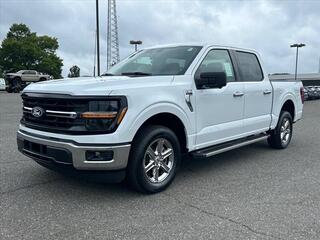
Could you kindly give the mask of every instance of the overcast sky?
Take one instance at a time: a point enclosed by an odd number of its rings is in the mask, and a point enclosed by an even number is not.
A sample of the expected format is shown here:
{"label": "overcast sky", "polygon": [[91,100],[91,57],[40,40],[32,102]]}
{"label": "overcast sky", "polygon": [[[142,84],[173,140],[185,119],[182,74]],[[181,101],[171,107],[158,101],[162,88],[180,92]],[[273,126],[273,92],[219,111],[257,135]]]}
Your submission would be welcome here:
{"label": "overcast sky", "polygon": [[[288,46],[296,42],[303,42],[308,46],[301,50],[299,65],[299,72],[312,73],[319,71],[320,43],[320,1],[316,0],[260,1],[246,1],[164,0],[118,0],[117,3],[120,52],[121,59],[125,57],[134,49],[127,43],[132,39],[138,39],[143,41],[143,46],[151,46],[157,44],[184,42],[208,42],[216,44],[250,48],[259,51],[269,73],[280,72],[294,72],[295,51]],[[75,64],[81,68],[81,75],[92,75],[93,68],[95,23],[95,0],[0,0],[0,41],[4,38],[10,26],[14,23],[24,23],[40,35],[48,35],[57,37],[60,45],[58,55],[64,60],[63,75],[66,76],[70,67]],[[107,17],[107,0],[100,0],[101,56],[102,70],[106,70],[106,39]]]}

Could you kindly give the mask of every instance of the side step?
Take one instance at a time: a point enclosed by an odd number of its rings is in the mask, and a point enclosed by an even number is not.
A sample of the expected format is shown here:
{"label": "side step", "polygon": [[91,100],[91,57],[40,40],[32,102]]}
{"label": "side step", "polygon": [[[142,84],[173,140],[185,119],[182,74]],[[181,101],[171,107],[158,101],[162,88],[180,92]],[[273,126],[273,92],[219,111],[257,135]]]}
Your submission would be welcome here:
{"label": "side step", "polygon": [[255,135],[235,140],[205,148],[203,149],[197,150],[191,153],[191,155],[195,158],[207,158],[227,151],[238,148],[257,142],[264,140],[265,140],[270,136],[267,134],[258,134],[260,135]]}

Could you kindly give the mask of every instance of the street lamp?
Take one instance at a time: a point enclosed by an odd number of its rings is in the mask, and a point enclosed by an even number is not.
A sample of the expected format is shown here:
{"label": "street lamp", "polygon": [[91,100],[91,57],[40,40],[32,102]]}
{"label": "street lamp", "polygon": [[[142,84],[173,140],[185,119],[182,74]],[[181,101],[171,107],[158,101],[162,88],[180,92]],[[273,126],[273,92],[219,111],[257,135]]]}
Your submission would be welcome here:
{"label": "street lamp", "polygon": [[297,75],[298,59],[298,49],[303,47],[306,46],[305,44],[301,43],[299,44],[294,44],[290,45],[290,47],[295,48],[296,48],[296,59],[295,74],[295,80],[297,80]]}
{"label": "street lamp", "polygon": [[142,41],[138,40],[137,41],[133,40],[131,40],[130,43],[131,45],[135,45],[135,53],[137,50],[137,46],[142,44]]}

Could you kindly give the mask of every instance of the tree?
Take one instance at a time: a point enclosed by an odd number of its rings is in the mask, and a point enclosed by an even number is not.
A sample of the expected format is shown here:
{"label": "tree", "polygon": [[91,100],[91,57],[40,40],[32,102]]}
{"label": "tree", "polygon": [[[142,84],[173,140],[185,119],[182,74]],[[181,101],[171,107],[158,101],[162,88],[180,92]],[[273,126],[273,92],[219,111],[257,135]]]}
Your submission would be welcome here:
{"label": "tree", "polygon": [[0,67],[0,78],[4,78],[4,74],[1,64]]}
{"label": "tree", "polygon": [[81,76],[80,75],[80,68],[76,65],[72,66],[70,69],[70,73],[68,75],[69,78],[73,78]]}
{"label": "tree", "polygon": [[0,47],[0,67],[5,71],[12,71],[14,72],[25,69],[35,70],[51,75],[55,78],[61,78],[62,67],[63,65],[62,60],[55,54],[59,46],[57,38],[46,36],[37,36],[37,34],[32,32],[25,24],[13,24],[2,43]]}

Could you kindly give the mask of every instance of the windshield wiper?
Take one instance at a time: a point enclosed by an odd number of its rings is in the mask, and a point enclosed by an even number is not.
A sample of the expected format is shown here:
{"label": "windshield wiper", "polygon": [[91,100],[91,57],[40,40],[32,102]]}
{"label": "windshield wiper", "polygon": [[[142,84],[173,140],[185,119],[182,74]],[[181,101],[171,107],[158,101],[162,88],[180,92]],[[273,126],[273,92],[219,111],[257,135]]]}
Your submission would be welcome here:
{"label": "windshield wiper", "polygon": [[110,73],[109,74],[108,72],[103,74],[100,76],[114,76],[114,74]]}
{"label": "windshield wiper", "polygon": [[121,75],[130,76],[150,76],[153,74],[142,72],[124,72],[122,73],[121,74]]}

